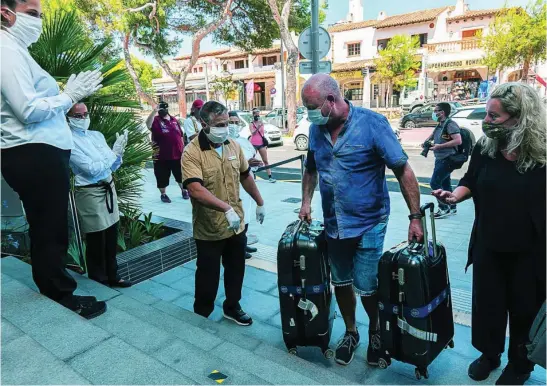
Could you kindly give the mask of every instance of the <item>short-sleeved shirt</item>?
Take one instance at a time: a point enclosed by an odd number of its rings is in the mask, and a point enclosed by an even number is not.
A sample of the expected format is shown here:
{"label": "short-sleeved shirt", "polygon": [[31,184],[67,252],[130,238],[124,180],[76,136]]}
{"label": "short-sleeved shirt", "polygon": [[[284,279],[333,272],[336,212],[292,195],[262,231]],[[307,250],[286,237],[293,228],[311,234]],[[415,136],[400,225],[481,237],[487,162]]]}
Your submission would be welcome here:
{"label": "short-sleeved shirt", "polygon": [[233,140],[229,139],[222,144],[222,156],[212,147],[202,130],[197,137],[193,139],[187,147],[182,160],[183,184],[184,189],[191,183],[196,182],[200,183],[217,198],[231,206],[241,219],[241,226],[237,232],[227,229],[229,225],[223,212],[217,211],[206,207],[194,199],[191,199],[193,210],[193,228],[194,238],[200,240],[221,240],[229,238],[244,231],[244,215],[239,188],[241,175],[246,176],[250,171],[249,165],[239,145]]}
{"label": "short-sleeved shirt", "polygon": [[194,116],[190,116],[189,118],[185,119],[184,124],[184,131],[189,141],[192,136],[196,135],[200,132],[201,128],[201,125]]}
{"label": "short-sleeved shirt", "polygon": [[182,130],[179,123],[176,118],[169,116],[169,119],[164,119],[157,115],[154,119],[152,126],[152,140],[157,148],[157,153],[155,159],[160,160],[180,160],[183,152],[184,146],[182,134]]}
{"label": "short-sleeved shirt", "polygon": [[390,211],[389,197],[385,175],[386,166],[392,169],[405,165],[408,159],[386,118],[381,115],[366,109],[355,107],[347,100],[350,109],[348,117],[334,146],[326,126],[310,125],[310,147],[305,167],[310,171],[318,171],[324,218],[327,235],[332,238],[348,239],[361,236],[380,222]]}
{"label": "short-sleeved shirt", "polygon": [[264,144],[263,140],[264,134],[264,126],[263,122],[259,121],[253,121],[250,125],[251,137],[250,141],[253,146],[260,146]]}
{"label": "short-sleeved shirt", "polygon": [[[435,128],[433,136],[434,136],[434,144],[442,144],[448,142],[452,140],[451,135],[460,134],[460,128],[458,124],[450,119],[448,119],[441,123]],[[444,159],[452,155],[457,153],[457,147],[449,147],[451,148],[446,148],[435,150],[434,154],[437,159]]]}

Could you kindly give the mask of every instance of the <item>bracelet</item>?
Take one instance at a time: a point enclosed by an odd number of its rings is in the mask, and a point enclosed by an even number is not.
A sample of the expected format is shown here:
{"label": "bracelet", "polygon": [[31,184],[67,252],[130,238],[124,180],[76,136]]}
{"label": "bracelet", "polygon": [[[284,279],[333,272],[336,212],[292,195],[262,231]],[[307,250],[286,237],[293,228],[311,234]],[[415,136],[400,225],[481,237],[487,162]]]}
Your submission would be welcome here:
{"label": "bracelet", "polygon": [[421,220],[423,217],[424,216],[420,213],[413,213],[408,216],[409,220]]}

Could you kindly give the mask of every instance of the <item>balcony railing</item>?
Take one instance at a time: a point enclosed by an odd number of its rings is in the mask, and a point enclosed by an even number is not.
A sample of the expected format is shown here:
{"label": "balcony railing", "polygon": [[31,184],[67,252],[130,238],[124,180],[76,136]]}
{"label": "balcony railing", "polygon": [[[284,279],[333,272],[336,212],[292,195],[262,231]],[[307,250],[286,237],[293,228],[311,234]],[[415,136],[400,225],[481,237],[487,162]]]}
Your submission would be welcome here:
{"label": "balcony railing", "polygon": [[449,53],[476,50],[480,49],[480,39],[467,39],[465,40],[456,41],[452,42],[448,42],[429,44],[426,45],[429,54],[440,53]]}

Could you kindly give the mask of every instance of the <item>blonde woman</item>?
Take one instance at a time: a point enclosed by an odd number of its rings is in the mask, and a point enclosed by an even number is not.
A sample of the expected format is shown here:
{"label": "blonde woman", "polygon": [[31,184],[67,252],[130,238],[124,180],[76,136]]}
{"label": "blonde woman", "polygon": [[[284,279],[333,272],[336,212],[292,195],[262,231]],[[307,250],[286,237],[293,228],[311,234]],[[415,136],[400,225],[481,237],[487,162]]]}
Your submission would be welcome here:
{"label": "blonde woman", "polygon": [[480,140],[473,151],[468,171],[454,192],[436,190],[432,194],[448,204],[456,204],[469,198],[473,199],[475,206],[475,221],[470,242],[468,266],[473,263],[472,345],[483,354],[470,365],[468,373],[471,378],[478,381],[487,379],[491,372],[501,365],[500,357],[504,350],[507,319],[509,315],[509,337],[508,363],[496,384],[504,385],[522,385],[530,376],[533,366],[526,356],[526,345],[530,327],[545,298],[546,222],[546,131],[545,108],[537,92],[530,86],[520,83],[507,83],[496,88],[487,104],[487,115],[482,125],[485,137]]}

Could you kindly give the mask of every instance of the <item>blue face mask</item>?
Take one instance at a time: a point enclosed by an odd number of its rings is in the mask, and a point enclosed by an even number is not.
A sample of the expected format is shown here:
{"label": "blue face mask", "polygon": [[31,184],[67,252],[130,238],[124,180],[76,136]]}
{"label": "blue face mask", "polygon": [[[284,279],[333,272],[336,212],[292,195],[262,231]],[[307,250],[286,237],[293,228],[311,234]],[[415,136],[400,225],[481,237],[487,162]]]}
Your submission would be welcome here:
{"label": "blue face mask", "polygon": [[327,117],[324,117],[321,112],[322,109],[327,100],[325,100],[325,101],[321,107],[317,109],[311,110],[308,109],[308,118],[313,124],[318,125],[323,125],[327,124],[328,120],[329,120],[332,109]]}
{"label": "blue face mask", "polygon": [[438,115],[434,112],[432,114],[432,119],[436,122],[440,121],[439,120],[439,119]]}

